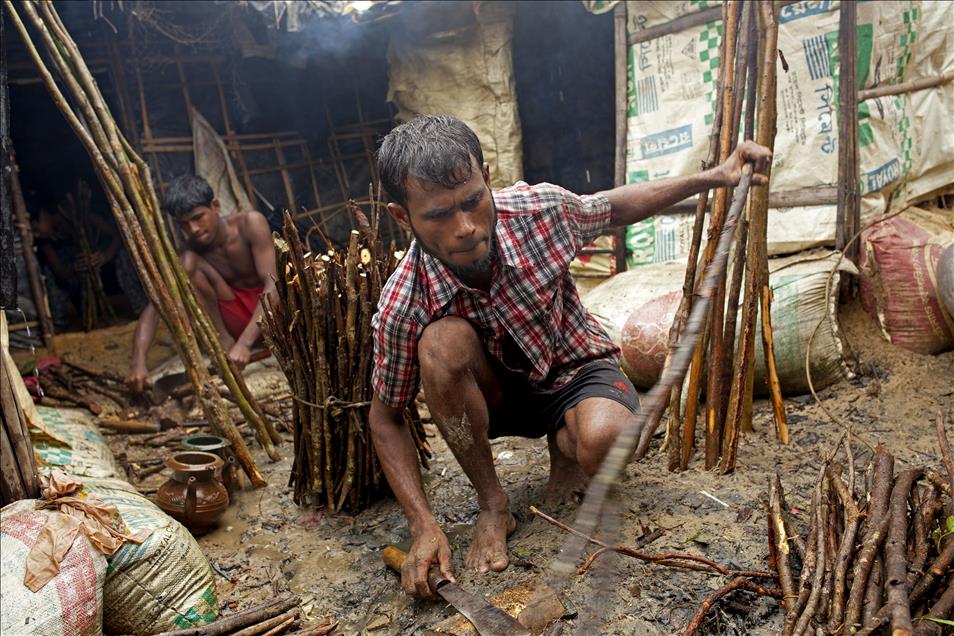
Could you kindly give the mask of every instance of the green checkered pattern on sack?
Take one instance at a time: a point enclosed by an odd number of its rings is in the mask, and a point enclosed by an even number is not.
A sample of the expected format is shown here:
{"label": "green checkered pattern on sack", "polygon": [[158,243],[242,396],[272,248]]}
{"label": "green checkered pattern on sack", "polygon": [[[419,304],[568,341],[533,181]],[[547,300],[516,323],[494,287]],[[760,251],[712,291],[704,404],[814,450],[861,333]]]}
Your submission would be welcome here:
{"label": "green checkered pattern on sack", "polygon": [[85,479],[84,492],[116,505],[131,534],[148,528],[153,533],[140,544],[128,543],[108,557],[109,567],[104,587],[105,619],[107,631],[118,633],[148,633],[199,626],[216,620],[218,604],[212,572],[198,545],[186,529],[121,479]]}
{"label": "green checkered pattern on sack", "polygon": [[918,8],[913,1],[909,0],[908,5],[908,9],[903,12],[902,17],[905,28],[905,32],[899,37],[900,52],[896,61],[897,79],[899,83],[903,81],[905,72],[911,57],[911,51],[917,37],[915,26],[919,16]]}
{"label": "green checkered pattern on sack", "polygon": [[699,56],[700,61],[704,63],[703,67],[708,67],[703,72],[703,81],[707,86],[707,101],[709,105],[709,110],[705,116],[705,122],[707,126],[711,125],[714,119],[716,92],[718,79],[719,59],[719,52],[723,31],[723,26],[721,20],[707,23],[704,30],[702,30],[699,36],[700,43]]}
{"label": "green checkered pattern on sack", "polygon": [[39,414],[45,426],[54,434],[60,438],[68,441],[71,447],[64,447],[41,434],[37,435],[32,441],[36,453],[45,464],[39,467],[41,471],[58,467],[69,473],[83,477],[112,478],[121,476],[122,473],[104,439],[89,416],[82,411],[64,410],[52,407],[38,407]]}
{"label": "green checkered pattern on sack", "polygon": [[909,115],[910,109],[910,97],[907,95],[899,95],[894,97],[895,106],[901,115],[898,122],[899,143],[901,154],[902,163],[901,178],[899,188],[903,189],[907,182],[913,162],[912,157],[913,138],[910,133],[911,123]]}

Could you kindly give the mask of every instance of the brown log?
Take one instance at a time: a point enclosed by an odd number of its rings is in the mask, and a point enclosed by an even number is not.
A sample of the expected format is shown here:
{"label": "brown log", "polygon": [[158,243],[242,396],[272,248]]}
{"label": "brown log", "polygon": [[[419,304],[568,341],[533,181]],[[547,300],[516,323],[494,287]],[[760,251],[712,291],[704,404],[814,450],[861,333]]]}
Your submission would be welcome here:
{"label": "brown log", "polygon": [[907,565],[905,545],[907,530],[907,507],[911,489],[914,483],[923,473],[923,469],[909,469],[899,474],[891,496],[889,512],[890,519],[885,548],[885,559],[886,573],[885,577],[886,601],[891,617],[892,636],[908,636],[913,629],[907,582]]}
{"label": "brown log", "polygon": [[86,397],[55,386],[47,386],[43,388],[43,393],[57,400],[69,403],[85,408],[95,415],[102,414],[102,407],[94,401]]}
{"label": "brown log", "polygon": [[255,625],[263,621],[284,613],[298,604],[298,599],[294,597],[275,599],[262,604],[202,626],[172,631],[164,632],[155,636],[217,636],[238,630],[250,625]]}

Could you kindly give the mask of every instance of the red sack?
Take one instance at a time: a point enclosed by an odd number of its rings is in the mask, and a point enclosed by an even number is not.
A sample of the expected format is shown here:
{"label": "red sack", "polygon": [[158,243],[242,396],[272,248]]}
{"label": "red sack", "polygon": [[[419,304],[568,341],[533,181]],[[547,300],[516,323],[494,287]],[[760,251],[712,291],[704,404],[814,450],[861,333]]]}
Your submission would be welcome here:
{"label": "red sack", "polygon": [[862,236],[860,293],[863,307],[879,324],[885,337],[893,344],[917,353],[936,354],[954,348],[954,321],[939,301],[936,274],[940,256],[954,238],[951,228],[952,216],[950,212],[932,213],[912,207],[901,216],[895,217],[868,229]]}

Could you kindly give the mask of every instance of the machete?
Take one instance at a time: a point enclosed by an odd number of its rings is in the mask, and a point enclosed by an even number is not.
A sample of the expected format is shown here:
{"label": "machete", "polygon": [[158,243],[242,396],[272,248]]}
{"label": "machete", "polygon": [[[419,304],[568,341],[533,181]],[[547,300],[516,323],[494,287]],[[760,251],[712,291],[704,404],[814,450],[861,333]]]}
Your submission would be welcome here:
{"label": "machete", "polygon": [[[468,620],[472,623],[478,634],[482,636],[531,636],[531,632],[510,616],[481,597],[463,590],[455,583],[440,576],[436,569],[432,569],[428,579],[431,589],[443,598]],[[383,551],[382,558],[387,566],[400,573],[407,553],[394,546],[386,546]]]}

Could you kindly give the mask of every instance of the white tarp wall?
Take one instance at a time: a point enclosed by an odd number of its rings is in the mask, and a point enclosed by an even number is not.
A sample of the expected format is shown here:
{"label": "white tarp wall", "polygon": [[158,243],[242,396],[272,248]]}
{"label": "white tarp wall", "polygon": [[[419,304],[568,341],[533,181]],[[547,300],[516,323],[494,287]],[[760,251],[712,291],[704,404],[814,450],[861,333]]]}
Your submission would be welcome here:
{"label": "white tarp wall", "polygon": [[398,106],[397,121],[406,121],[419,114],[449,114],[460,118],[472,128],[481,142],[485,160],[491,166],[491,181],[494,188],[508,187],[523,177],[522,137],[513,72],[512,49],[513,7],[507,3],[461,3],[422,3],[410,6],[402,13],[400,25],[393,31],[388,52],[389,72],[388,100]]}
{"label": "white tarp wall", "polygon": [[[721,19],[628,47],[628,69],[626,182],[631,183],[697,172],[707,154],[719,71]],[[799,1],[780,10],[779,47],[789,67],[787,72],[778,67],[778,128],[771,188],[776,193],[837,183],[838,75],[840,59],[838,48],[839,2],[831,0]],[[906,94],[870,99],[859,104],[860,173],[863,219],[883,211],[890,196],[894,208],[954,183],[954,81],[940,86]],[[858,7],[858,68],[859,90],[938,76],[954,69],[954,3],[950,0],[906,0],[895,2],[859,2]],[[835,205],[769,210],[768,253],[776,255],[834,243]],[[631,265],[662,262],[686,255],[691,234],[691,214],[659,216],[628,228],[627,237]],[[711,0],[627,2],[627,32],[631,33],[668,22],[680,16],[722,5]],[[583,3],[595,13],[610,11],[618,3],[594,0]]]}

